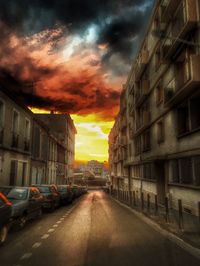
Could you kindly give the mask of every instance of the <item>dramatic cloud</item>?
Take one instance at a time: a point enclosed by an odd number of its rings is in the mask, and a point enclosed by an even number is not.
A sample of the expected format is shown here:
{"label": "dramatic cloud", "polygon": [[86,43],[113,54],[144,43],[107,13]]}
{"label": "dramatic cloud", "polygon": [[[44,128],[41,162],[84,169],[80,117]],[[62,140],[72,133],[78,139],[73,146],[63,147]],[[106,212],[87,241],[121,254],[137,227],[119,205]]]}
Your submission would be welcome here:
{"label": "dramatic cloud", "polygon": [[105,1],[99,0],[56,0],[23,0],[19,1],[13,0],[0,0],[0,80],[3,85],[17,91],[20,96],[31,106],[44,109],[77,114],[83,114],[96,113],[105,119],[112,119],[117,111],[121,86],[125,79],[129,69],[131,60],[137,48],[137,44],[140,39],[151,10],[153,0],[109,0]]}

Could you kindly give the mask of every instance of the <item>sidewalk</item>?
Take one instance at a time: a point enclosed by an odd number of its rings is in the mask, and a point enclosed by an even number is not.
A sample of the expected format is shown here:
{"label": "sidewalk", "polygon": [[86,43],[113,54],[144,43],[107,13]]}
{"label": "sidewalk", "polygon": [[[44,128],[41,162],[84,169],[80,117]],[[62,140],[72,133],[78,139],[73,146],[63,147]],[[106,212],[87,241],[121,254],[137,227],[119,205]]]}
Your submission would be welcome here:
{"label": "sidewalk", "polygon": [[190,214],[185,212],[180,213],[176,210],[169,207],[158,205],[146,200],[146,199],[141,200],[138,196],[133,198],[133,195],[129,196],[128,192],[122,192],[117,196],[116,192],[112,193],[112,197],[116,199],[122,203],[130,207],[139,213],[141,213],[155,222],[162,228],[172,233],[194,247],[200,249],[200,224],[199,217]]}

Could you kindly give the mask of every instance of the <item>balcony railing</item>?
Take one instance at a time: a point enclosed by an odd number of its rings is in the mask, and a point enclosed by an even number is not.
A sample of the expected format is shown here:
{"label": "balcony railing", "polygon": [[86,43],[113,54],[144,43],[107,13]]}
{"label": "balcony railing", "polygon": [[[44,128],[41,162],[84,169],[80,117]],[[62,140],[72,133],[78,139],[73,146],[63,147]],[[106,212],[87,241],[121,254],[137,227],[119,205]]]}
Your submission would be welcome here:
{"label": "balcony railing", "polygon": [[12,143],[11,144],[12,148],[18,148],[19,140],[19,135],[17,133],[13,132],[12,135]]}
{"label": "balcony railing", "polygon": [[199,65],[200,59],[200,55],[188,55],[188,57],[186,61],[182,65],[178,67],[177,72],[174,77],[170,82],[165,89],[165,95],[164,99],[165,105],[173,105],[181,101],[186,97],[192,93],[196,88],[200,86],[200,70]]}
{"label": "balcony railing", "polygon": [[2,127],[0,130],[0,145],[4,144],[3,143],[4,135],[4,129]]}
{"label": "balcony railing", "polygon": [[138,106],[142,104],[148,95],[149,91],[149,80],[142,80],[140,84],[139,89],[136,94],[135,99],[136,106]]}
{"label": "balcony railing", "polygon": [[178,7],[175,14],[173,18],[173,22],[169,28],[168,27],[168,32],[166,33],[166,37],[162,47],[163,58],[167,58],[171,57],[176,50],[177,47],[180,43],[180,39],[184,39],[184,36],[194,28],[196,27],[197,23],[197,12],[196,1],[194,0],[183,0]]}
{"label": "balcony railing", "polygon": [[135,80],[138,81],[139,81],[142,74],[145,68],[148,63],[149,59],[149,51],[145,49],[142,49],[142,50],[139,55],[135,66]]}

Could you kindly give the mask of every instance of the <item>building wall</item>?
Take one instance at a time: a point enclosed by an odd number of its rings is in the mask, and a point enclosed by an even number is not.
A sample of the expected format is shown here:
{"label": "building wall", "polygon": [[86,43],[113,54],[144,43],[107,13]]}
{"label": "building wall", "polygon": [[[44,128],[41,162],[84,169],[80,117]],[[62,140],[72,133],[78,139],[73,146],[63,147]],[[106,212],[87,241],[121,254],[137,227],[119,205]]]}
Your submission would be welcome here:
{"label": "building wall", "polygon": [[29,110],[16,103],[4,93],[0,90],[0,163],[0,184],[3,185],[15,184],[18,185],[28,185],[30,181],[29,179],[30,171],[30,164],[31,134],[32,118],[31,114]]}
{"label": "building wall", "polygon": [[[162,204],[166,196],[170,198],[171,205],[176,208],[178,199],[182,199],[184,208],[197,215],[197,204],[200,194],[200,111],[199,107],[200,101],[200,71],[198,66],[200,59],[200,50],[198,46],[200,42],[200,36],[199,1],[171,1],[157,1],[149,24],[125,85],[122,90],[120,104],[120,111],[110,135],[109,145],[110,167],[112,176],[123,175],[125,182],[128,168],[130,189],[146,193],[151,195],[158,194],[158,201]],[[116,174],[114,159],[116,152],[113,147],[118,146],[118,152],[121,148],[123,154],[121,166],[118,159]],[[117,143],[122,136],[126,138],[124,146]],[[180,40],[188,41],[196,45],[188,45]],[[164,37],[160,39],[157,33],[161,32]],[[119,128],[115,127],[118,123],[122,124]],[[174,15],[169,17],[169,13]]]}

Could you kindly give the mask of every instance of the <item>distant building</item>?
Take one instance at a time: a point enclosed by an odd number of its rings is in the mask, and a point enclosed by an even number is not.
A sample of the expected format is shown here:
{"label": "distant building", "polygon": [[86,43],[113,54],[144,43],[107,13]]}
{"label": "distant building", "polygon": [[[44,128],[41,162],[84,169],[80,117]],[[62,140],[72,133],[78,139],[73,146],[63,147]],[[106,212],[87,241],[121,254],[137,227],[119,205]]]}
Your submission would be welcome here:
{"label": "distant building", "polygon": [[[62,161],[62,164],[65,164],[64,169],[60,162],[59,166],[58,166],[62,174],[64,170],[64,178],[68,179],[68,181],[72,180],[73,175],[73,171],[75,152],[75,134],[77,133],[73,121],[70,116],[71,115],[59,114],[35,114],[35,117],[40,120],[49,127],[50,131],[50,133],[56,137],[60,142],[62,144],[60,147],[58,155],[60,160]],[[62,154],[61,147],[64,146],[66,150],[65,151],[65,158],[61,158]]]}
{"label": "distant building", "polygon": [[86,170],[91,171],[95,176],[100,178],[103,177],[104,166],[103,163],[101,163],[95,160],[92,160],[88,162],[86,168]]}

